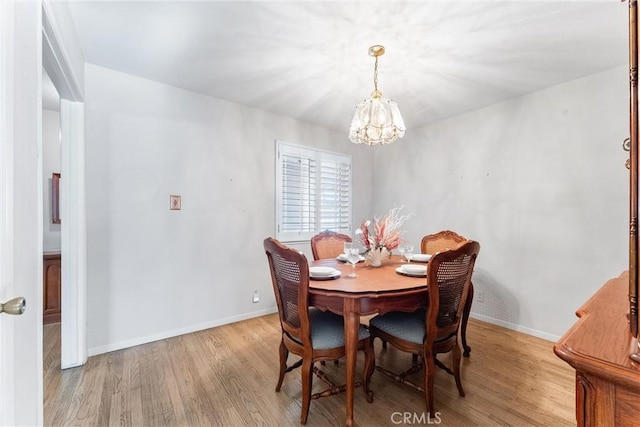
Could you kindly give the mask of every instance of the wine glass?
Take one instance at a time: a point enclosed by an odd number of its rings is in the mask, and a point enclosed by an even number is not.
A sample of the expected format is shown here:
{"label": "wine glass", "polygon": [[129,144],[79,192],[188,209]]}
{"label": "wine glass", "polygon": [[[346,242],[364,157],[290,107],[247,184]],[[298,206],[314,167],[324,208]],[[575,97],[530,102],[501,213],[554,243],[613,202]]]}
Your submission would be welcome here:
{"label": "wine glass", "polygon": [[399,245],[398,247],[398,251],[401,257],[401,261],[404,257],[405,251],[405,246],[403,245]]}
{"label": "wine glass", "polygon": [[355,272],[355,268],[356,264],[360,261],[360,256],[358,248],[354,248],[352,247],[347,250],[347,258],[348,262],[352,265],[352,271],[347,277],[355,278],[357,276]]}
{"label": "wine glass", "polygon": [[414,246],[409,244],[407,244],[404,251],[405,257],[407,261],[407,263],[410,263],[412,255],[413,255]]}
{"label": "wine glass", "polygon": [[343,254],[344,252],[345,256],[348,256],[348,251],[353,247],[353,243],[351,242],[344,242],[343,245]]}

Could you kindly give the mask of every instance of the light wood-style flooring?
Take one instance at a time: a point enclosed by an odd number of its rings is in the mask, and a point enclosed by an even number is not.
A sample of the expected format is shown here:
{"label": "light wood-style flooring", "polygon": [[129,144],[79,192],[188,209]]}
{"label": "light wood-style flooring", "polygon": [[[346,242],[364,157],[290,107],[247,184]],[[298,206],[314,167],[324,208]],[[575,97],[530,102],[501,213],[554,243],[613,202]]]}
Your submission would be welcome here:
{"label": "light wood-style flooring", "polygon": [[[60,324],[44,326],[44,413],[46,426],[299,426],[301,391],[299,369],[287,374],[281,392],[274,391],[278,375],[278,347],[280,331],[277,315],[274,314],[92,357],[85,366],[60,371]],[[472,348],[471,357],[462,360],[462,379],[467,397],[459,397],[453,377],[440,369],[435,375],[435,403],[439,418],[431,417],[429,422],[446,426],[574,426],[574,371],[555,356],[552,349],[553,343],[471,318],[467,337]],[[362,426],[429,425],[422,394],[377,372],[373,376],[374,403],[368,404],[361,389],[356,390],[355,407],[355,424]],[[345,423],[344,394],[311,401],[307,426],[339,426]],[[376,363],[400,371],[409,366],[412,356],[391,348],[384,350],[376,339]],[[336,366],[330,363],[321,368],[339,383],[343,383],[344,362]],[[314,377],[314,392],[324,389],[324,383]],[[439,355],[440,359],[448,365],[450,355]],[[360,352],[358,371],[360,376],[363,356]]]}

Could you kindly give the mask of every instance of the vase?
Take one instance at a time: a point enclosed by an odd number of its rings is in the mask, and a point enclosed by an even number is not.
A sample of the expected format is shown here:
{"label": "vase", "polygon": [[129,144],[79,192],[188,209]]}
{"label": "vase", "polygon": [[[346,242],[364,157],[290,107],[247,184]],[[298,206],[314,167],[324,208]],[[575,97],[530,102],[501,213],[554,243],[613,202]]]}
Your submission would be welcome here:
{"label": "vase", "polygon": [[388,258],[390,255],[386,248],[382,247],[384,248],[372,249],[367,253],[366,258],[370,266],[375,267],[379,267],[382,265],[382,261]]}

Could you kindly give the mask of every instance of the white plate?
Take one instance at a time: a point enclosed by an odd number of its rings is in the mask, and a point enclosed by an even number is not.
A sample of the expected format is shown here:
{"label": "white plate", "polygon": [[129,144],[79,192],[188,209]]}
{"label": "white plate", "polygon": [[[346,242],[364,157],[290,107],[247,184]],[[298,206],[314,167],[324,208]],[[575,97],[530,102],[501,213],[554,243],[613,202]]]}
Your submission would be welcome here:
{"label": "white plate", "polygon": [[426,270],[423,272],[419,273],[407,271],[402,268],[403,267],[399,267],[395,269],[397,273],[409,276],[416,277],[426,277]]}
{"label": "white plate", "polygon": [[[343,253],[344,254],[340,254],[336,259],[340,261],[347,262],[348,262],[348,260],[347,255]],[[365,257],[361,256],[360,255],[360,260],[357,262],[361,262],[365,260]]]}
{"label": "white plate", "polygon": [[338,271],[334,268],[332,267],[314,266],[313,266],[309,268],[309,270],[310,276],[315,277],[328,277],[332,275],[336,271]]}
{"label": "white plate", "polygon": [[310,275],[310,279],[315,280],[331,280],[340,277],[342,271],[335,269],[334,270],[330,275],[320,276],[315,276],[312,274]]}
{"label": "white plate", "polygon": [[411,261],[420,262],[428,262],[432,256],[433,255],[427,254],[414,254],[410,257]]}

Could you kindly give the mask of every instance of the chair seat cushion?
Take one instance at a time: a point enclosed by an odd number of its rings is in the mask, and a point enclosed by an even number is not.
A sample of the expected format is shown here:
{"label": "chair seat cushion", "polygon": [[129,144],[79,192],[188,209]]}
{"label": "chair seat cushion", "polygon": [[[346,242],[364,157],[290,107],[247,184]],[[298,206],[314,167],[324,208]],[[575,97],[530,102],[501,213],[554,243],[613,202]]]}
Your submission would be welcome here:
{"label": "chair seat cushion", "polygon": [[425,336],[425,310],[421,309],[414,312],[391,312],[373,317],[370,321],[370,325],[386,333],[416,344],[422,344]]}
{"label": "chair seat cushion", "polygon": [[[344,324],[343,317],[330,312],[324,312],[315,308],[310,308],[309,312],[311,328],[311,335],[312,345],[314,349],[329,349],[345,346],[344,329]],[[359,341],[369,337],[369,333],[368,329],[361,325],[359,331]]]}

